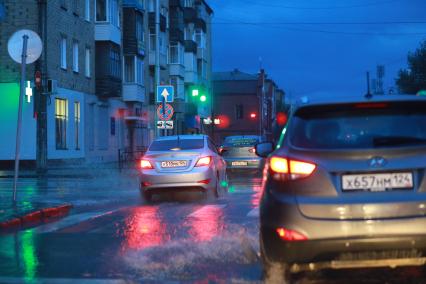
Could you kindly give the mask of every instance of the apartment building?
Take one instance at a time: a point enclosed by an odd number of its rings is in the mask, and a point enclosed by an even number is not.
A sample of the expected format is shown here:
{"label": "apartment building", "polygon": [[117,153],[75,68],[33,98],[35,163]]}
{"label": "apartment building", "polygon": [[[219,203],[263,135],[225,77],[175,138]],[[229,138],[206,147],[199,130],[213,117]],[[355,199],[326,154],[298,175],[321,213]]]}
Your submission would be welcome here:
{"label": "apartment building", "polygon": [[[12,61],[7,52],[7,40],[17,30],[22,28],[34,30],[40,34],[43,24],[47,26],[44,52],[47,70],[42,70],[39,62],[27,66],[28,87],[34,91],[34,97],[24,104],[21,159],[31,161],[36,160],[36,142],[37,122],[34,101],[41,94],[34,87],[34,72],[43,71],[44,84],[50,83],[47,95],[47,159],[62,161],[101,162],[116,161],[118,150],[137,151],[145,149],[156,135],[155,122],[156,103],[155,98],[155,0],[90,0],[72,1],[60,0],[38,1],[26,0],[20,1],[0,0],[0,102],[0,130],[8,135],[0,141],[0,161],[12,161],[14,152],[20,72],[19,64]],[[174,118],[176,127],[170,133],[204,132],[201,118],[211,116],[211,100],[201,104],[191,99],[191,91],[196,88],[207,94],[211,94],[211,20],[213,12],[204,0],[160,0],[160,32],[159,36],[160,62],[160,84],[175,86]],[[41,2],[46,4],[46,18],[40,17]]]}

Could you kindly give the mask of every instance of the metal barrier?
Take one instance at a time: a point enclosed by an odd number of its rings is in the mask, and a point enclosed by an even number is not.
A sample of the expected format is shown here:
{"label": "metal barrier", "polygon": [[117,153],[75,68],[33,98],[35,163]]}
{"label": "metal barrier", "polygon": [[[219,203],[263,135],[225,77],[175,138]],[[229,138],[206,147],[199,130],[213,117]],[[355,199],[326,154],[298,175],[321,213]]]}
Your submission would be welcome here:
{"label": "metal barrier", "polygon": [[118,166],[120,170],[124,168],[125,167],[132,167],[136,166],[135,163],[138,160],[144,155],[146,151],[146,147],[141,147],[136,150],[120,149],[118,151]]}

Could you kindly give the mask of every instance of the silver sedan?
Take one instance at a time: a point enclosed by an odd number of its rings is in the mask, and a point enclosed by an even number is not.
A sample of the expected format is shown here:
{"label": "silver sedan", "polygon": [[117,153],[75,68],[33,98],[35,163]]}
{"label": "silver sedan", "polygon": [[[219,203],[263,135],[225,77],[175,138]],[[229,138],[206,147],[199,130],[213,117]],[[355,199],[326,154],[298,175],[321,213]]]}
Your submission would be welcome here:
{"label": "silver sedan", "polygon": [[170,193],[178,191],[194,191],[210,193],[218,198],[220,190],[226,190],[227,186],[226,164],[218,152],[214,144],[207,135],[179,135],[171,136],[161,137],[153,141],[145,155],[142,158],[140,162],[140,189],[142,196],[146,201],[150,201],[153,194],[160,193]]}

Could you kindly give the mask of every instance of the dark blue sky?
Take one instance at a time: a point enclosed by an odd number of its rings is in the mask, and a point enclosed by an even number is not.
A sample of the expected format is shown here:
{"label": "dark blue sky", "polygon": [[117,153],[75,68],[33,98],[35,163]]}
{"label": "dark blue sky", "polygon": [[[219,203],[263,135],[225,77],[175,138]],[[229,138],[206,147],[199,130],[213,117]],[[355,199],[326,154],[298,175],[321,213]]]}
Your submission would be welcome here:
{"label": "dark blue sky", "polygon": [[[225,71],[237,68],[242,71],[254,73],[259,70],[259,58],[262,58],[263,66],[272,78],[288,93],[295,96],[324,93],[331,94],[364,94],[366,90],[365,71],[370,71],[374,77],[377,63],[385,65],[385,90],[394,85],[394,80],[399,69],[407,66],[406,62],[407,53],[416,49],[422,40],[426,40],[426,0],[343,0],[337,1],[323,0],[211,0],[208,2],[215,12],[213,24],[213,45],[214,71]],[[416,25],[410,22],[425,22]]]}

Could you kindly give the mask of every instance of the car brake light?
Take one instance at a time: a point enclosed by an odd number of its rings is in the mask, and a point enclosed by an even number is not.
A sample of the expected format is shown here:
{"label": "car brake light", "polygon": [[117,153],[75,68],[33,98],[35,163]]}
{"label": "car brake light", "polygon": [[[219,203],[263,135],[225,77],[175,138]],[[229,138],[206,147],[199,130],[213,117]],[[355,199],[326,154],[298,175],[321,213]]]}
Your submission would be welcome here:
{"label": "car brake light", "polygon": [[147,160],[142,160],[141,159],[140,164],[141,169],[153,169],[153,167],[151,163]]}
{"label": "car brake light", "polygon": [[255,153],[256,151],[256,149],[254,148],[250,148],[248,151],[251,153]]}
{"label": "car brake light", "polygon": [[281,239],[287,241],[304,241],[308,239],[306,236],[296,231],[283,228],[277,228],[276,231]]}
{"label": "car brake light", "polygon": [[211,161],[211,157],[209,156],[205,157],[203,157],[198,160],[195,166],[198,167],[205,166],[209,166]]}
{"label": "car brake light", "polygon": [[197,182],[197,183],[204,184],[209,184],[211,180],[212,179],[205,179],[207,180],[202,180]]}
{"label": "car brake light", "polygon": [[273,173],[274,179],[281,180],[289,180],[287,179],[294,180],[300,178],[306,177],[312,174],[316,168],[316,165],[312,163],[278,157],[272,157],[270,161],[270,169]]}

